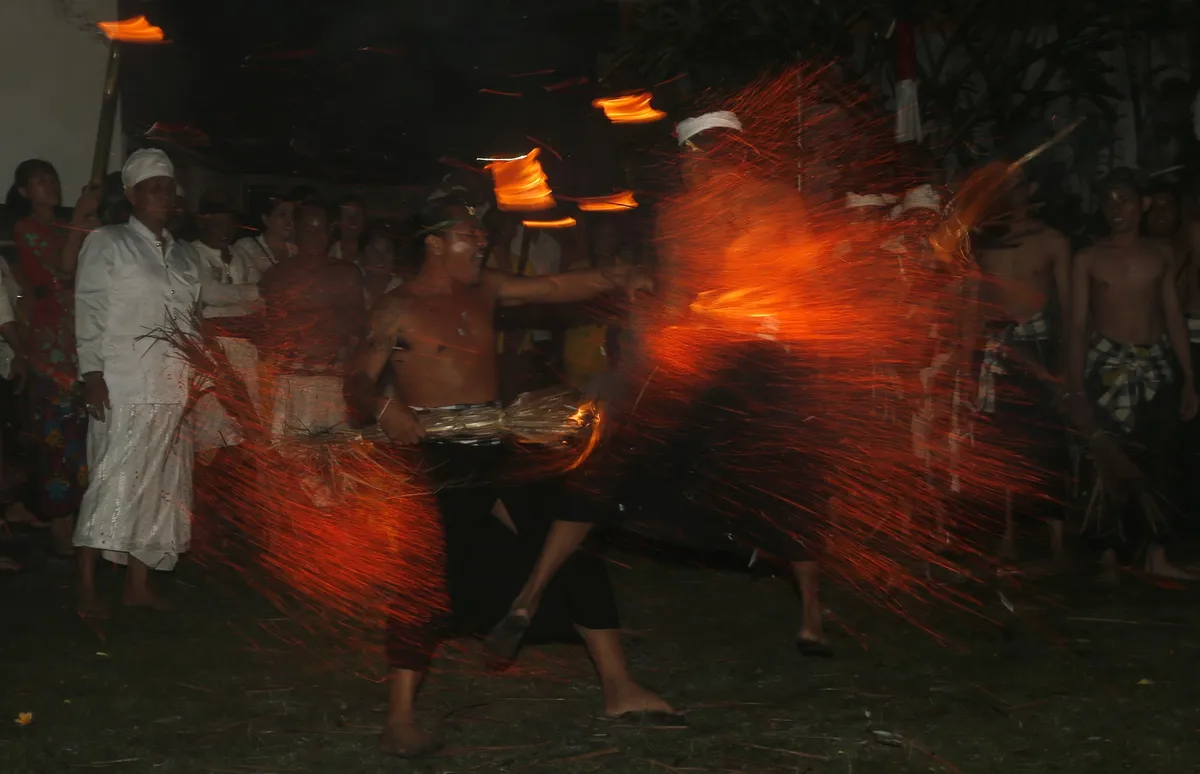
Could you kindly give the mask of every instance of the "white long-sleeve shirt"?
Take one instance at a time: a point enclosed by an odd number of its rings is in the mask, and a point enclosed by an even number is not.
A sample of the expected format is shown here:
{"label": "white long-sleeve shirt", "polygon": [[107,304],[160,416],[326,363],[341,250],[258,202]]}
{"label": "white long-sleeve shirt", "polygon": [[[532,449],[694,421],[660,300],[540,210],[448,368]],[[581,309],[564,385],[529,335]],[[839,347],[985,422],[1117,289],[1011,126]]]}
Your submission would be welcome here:
{"label": "white long-sleeve shirt", "polygon": [[110,226],[95,231],[86,238],[80,252],[75,286],[77,347],[80,373],[103,373],[113,405],[186,404],[188,389],[188,366],[182,357],[166,342],[155,337],[175,325],[186,331],[193,329],[200,291],[200,278],[194,261],[178,247],[168,232],[157,238],[146,226],[133,217],[127,224]]}
{"label": "white long-sleeve shirt", "polygon": [[295,245],[288,244],[288,256],[272,255],[264,236],[260,235],[253,237],[246,237],[235,242],[231,248],[236,260],[242,261],[247,268],[247,281],[258,282],[266,271],[273,266],[295,254]]}
{"label": "white long-sleeve shirt", "polygon": [[232,260],[227,264],[220,251],[198,240],[179,245],[191,254],[196,264],[201,284],[200,299],[203,318],[238,317],[252,313],[261,308],[257,284],[249,279],[251,268],[247,265],[244,253],[232,253]]}

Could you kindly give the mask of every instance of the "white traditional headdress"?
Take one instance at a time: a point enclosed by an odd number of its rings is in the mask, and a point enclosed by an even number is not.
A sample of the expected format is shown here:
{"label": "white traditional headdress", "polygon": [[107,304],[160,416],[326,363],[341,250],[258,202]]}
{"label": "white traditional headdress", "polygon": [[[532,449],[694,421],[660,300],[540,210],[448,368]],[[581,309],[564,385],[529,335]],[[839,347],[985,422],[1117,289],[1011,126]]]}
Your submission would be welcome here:
{"label": "white traditional headdress", "polygon": [[174,179],[174,167],[169,157],[163,151],[156,149],[140,149],[131,154],[126,161],[122,170],[122,181],[125,188],[129,189],[150,178],[164,176]]}
{"label": "white traditional headdress", "polygon": [[849,193],[846,198],[846,208],[852,209],[866,207],[877,207],[888,206],[896,204],[899,200],[897,196],[890,194],[861,195]]}
{"label": "white traditional headdress", "polygon": [[740,121],[732,111],[716,111],[683,120],[675,127],[675,135],[679,145],[682,146],[691,138],[702,132],[715,128],[725,128],[741,132],[743,127]]}
{"label": "white traditional headdress", "polygon": [[924,209],[931,210],[936,213],[940,211],[941,207],[939,199],[930,184],[923,184],[907,191],[902,201],[893,209],[892,218],[898,217],[904,213],[916,209]]}

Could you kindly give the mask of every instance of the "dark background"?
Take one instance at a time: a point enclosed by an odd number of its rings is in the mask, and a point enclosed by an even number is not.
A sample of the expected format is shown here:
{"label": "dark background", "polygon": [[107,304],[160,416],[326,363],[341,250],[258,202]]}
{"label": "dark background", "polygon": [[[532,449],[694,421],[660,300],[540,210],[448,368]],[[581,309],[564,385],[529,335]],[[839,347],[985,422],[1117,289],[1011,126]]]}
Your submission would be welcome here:
{"label": "dark background", "polygon": [[[470,162],[480,156],[521,154],[533,146],[527,135],[538,138],[564,157],[563,163],[543,152],[543,159],[557,187],[565,184],[580,195],[601,194],[621,184],[613,175],[613,130],[590,100],[607,93],[596,77],[597,55],[615,41],[619,32],[618,5],[610,0],[435,0],[122,0],[121,18],[144,14],[165,30],[170,46],[127,46],[122,85],[124,124],[136,143],[157,123],[155,136],[193,148],[215,166],[244,173],[297,175],[344,183],[419,184],[436,180],[448,170],[443,157]],[[588,82],[551,91],[544,87],[583,77]],[[520,98],[481,93],[481,89],[521,93]]]}

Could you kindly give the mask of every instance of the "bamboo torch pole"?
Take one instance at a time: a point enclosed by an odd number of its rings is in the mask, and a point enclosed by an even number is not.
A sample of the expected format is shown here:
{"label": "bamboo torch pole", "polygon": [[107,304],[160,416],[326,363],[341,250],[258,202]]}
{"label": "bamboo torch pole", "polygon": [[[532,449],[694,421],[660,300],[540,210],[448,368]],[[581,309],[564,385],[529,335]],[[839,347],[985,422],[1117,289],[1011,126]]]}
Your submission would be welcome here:
{"label": "bamboo torch pole", "polygon": [[90,180],[89,184],[94,187],[102,185],[107,169],[115,127],[116,112],[118,103],[118,85],[121,57],[120,43],[116,39],[109,37],[107,64]]}

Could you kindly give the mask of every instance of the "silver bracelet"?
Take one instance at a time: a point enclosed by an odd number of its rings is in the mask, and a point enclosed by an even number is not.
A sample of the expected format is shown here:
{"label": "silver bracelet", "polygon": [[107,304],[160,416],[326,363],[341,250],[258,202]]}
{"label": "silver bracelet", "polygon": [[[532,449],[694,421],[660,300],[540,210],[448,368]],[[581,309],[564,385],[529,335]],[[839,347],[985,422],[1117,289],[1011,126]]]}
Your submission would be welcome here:
{"label": "silver bracelet", "polygon": [[385,403],[376,416],[377,423],[380,422],[383,415],[386,411],[388,407],[392,404],[393,398],[388,397]]}

